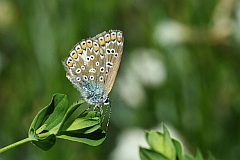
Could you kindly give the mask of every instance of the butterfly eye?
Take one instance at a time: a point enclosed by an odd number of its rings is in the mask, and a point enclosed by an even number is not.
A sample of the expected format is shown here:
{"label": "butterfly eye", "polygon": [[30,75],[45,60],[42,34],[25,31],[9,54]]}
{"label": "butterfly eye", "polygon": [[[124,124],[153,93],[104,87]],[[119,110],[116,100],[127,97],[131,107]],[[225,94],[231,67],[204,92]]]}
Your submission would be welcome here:
{"label": "butterfly eye", "polygon": [[104,102],[104,105],[109,105],[110,103],[110,101],[108,97],[107,97]]}

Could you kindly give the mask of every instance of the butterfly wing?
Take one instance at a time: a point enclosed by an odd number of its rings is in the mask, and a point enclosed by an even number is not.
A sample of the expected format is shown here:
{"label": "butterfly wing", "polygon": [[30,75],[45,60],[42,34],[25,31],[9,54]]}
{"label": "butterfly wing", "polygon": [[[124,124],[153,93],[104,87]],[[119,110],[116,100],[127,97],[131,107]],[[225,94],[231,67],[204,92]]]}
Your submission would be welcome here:
{"label": "butterfly wing", "polygon": [[114,83],[118,70],[121,60],[123,49],[123,44],[124,40],[123,38],[122,31],[116,30],[111,30],[108,32],[95,37],[98,39],[98,40],[101,47],[101,51],[104,56],[104,65],[105,69],[104,82],[104,89],[107,95],[110,92]]}
{"label": "butterfly wing", "polygon": [[[81,93],[85,100],[88,100],[89,94],[94,93],[95,95],[100,94],[105,94],[105,98],[111,90],[116,77],[117,72],[120,64],[122,54],[123,46],[123,39],[122,32],[117,30],[110,30],[109,32],[105,32],[101,33],[94,37],[83,40],[75,45],[73,49],[70,52],[69,56],[65,59],[64,63],[63,63],[67,72],[66,76],[72,83]],[[87,89],[82,89],[85,87]]]}

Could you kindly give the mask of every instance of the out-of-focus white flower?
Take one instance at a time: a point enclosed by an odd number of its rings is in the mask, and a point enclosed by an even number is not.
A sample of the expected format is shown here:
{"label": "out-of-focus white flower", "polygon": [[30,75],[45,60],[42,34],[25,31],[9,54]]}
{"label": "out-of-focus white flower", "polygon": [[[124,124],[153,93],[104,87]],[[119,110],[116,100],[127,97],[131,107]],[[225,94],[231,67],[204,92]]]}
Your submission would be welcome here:
{"label": "out-of-focus white flower", "polygon": [[146,96],[144,91],[144,87],[154,88],[158,87],[164,83],[166,79],[166,70],[164,65],[159,55],[161,54],[154,50],[142,49],[138,49],[134,51],[133,52],[129,59],[129,64],[126,64],[124,68],[125,72],[125,74],[120,77],[118,77],[117,82],[118,90],[119,94],[128,106],[135,107],[136,107],[142,104],[146,100]]}
{"label": "out-of-focus white flower", "polygon": [[153,50],[142,49],[138,49],[137,51],[136,49],[132,55],[131,64],[134,73],[136,73],[137,77],[141,83],[145,86],[149,87],[153,87],[153,88],[161,85],[166,79],[166,70],[164,65],[162,61],[158,56],[159,56],[159,53],[157,51]]}
{"label": "out-of-focus white flower", "polygon": [[119,89],[118,90],[119,94],[124,101],[125,102],[126,102],[128,106],[135,107],[139,106],[138,105],[143,103],[145,99],[143,98],[146,96],[143,88],[136,76],[133,72],[132,70],[127,70],[125,73],[125,75],[121,77],[119,77],[117,81],[118,85],[117,85]]}
{"label": "out-of-focus white flower", "polygon": [[186,26],[176,21],[170,20],[166,21],[163,21],[159,23],[156,27],[154,34],[154,38],[158,44],[159,43],[161,45],[174,45],[188,41],[193,37],[191,37],[192,33],[191,30]]}
{"label": "out-of-focus white flower", "polygon": [[139,129],[130,129],[132,130],[127,130],[121,133],[118,138],[117,143],[117,147],[115,148],[110,156],[110,159],[113,160],[140,160],[139,153],[139,147],[145,147],[147,148],[148,146],[145,139],[145,134],[143,130]]}

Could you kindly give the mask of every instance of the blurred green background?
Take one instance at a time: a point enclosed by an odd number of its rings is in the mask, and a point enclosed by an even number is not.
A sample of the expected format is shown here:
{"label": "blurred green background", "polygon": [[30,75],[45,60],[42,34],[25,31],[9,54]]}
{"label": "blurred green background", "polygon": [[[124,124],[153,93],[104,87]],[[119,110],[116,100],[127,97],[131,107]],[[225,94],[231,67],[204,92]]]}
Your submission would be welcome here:
{"label": "blurred green background", "polygon": [[0,0],[0,148],[26,137],[31,121],[39,110],[49,103],[52,95],[57,92],[67,94],[71,103],[79,99],[80,95],[66,78],[62,62],[74,45],[82,39],[94,36],[103,31],[111,29],[118,29],[123,31],[125,39],[124,51],[120,69],[110,97],[112,101],[112,115],[107,138],[103,144],[97,147],[92,147],[79,143],[62,140],[58,140],[55,146],[46,152],[28,143],[0,155],[2,159],[50,160],[54,159],[65,160],[85,159],[90,160],[108,159],[117,160],[139,160],[138,151],[139,144],[144,146],[144,130],[157,129],[163,120],[171,131],[171,135],[176,137],[183,142],[186,153],[194,154],[198,147],[204,155],[212,154],[218,159],[240,159],[240,5],[240,1],[234,0],[208,0],[196,1],[188,0],[184,1],[172,0],[125,0],[121,1],[75,0],[70,1],[56,0]]}

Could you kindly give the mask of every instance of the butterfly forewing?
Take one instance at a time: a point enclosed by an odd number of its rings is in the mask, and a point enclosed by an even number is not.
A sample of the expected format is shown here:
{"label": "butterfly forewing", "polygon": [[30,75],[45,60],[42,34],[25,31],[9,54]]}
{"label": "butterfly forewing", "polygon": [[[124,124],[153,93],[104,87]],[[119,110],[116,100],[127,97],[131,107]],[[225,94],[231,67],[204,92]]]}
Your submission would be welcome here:
{"label": "butterfly forewing", "polygon": [[[105,50],[106,58],[106,77],[105,90],[107,94],[110,92],[114,83],[117,73],[121,60],[123,48],[123,39],[122,32],[120,31],[111,31],[113,32],[109,32],[110,38],[109,44],[108,42],[106,45],[106,52]],[[106,34],[105,37],[106,39]]]}

